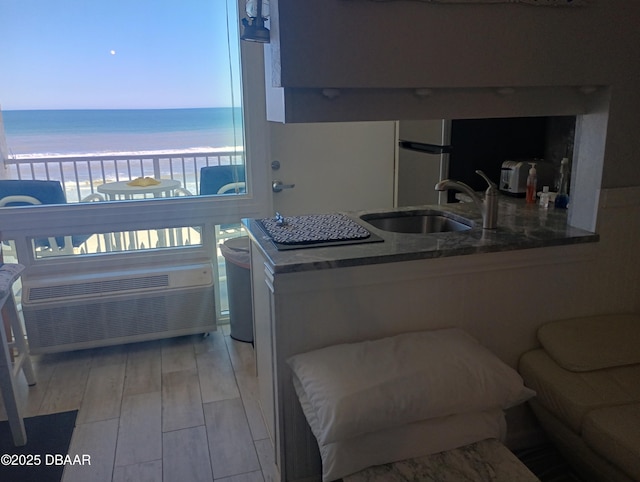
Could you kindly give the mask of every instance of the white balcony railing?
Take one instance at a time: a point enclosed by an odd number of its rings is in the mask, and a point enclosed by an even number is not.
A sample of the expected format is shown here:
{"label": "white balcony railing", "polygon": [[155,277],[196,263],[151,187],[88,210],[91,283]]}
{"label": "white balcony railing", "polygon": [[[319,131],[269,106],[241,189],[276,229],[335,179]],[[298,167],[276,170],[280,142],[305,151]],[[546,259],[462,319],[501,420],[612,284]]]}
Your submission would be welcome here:
{"label": "white balcony railing", "polygon": [[244,163],[244,154],[242,150],[213,150],[209,151],[185,151],[133,153],[114,155],[101,155],[53,157],[12,157],[5,160],[4,173],[0,177],[5,179],[46,180],[59,180],[64,188],[68,202],[77,202],[96,192],[97,187],[104,183],[130,180],[139,177],[149,177],[179,180],[183,188],[194,194],[198,194],[200,186],[200,171],[201,167]]}
{"label": "white balcony railing", "polygon": [[[207,166],[238,164],[245,162],[243,150],[230,150],[152,152],[111,155],[99,155],[52,157],[13,157],[5,161],[1,178],[23,180],[55,180],[62,184],[68,204],[78,202],[97,192],[97,188],[104,183],[132,180],[138,177],[179,180],[181,188],[196,196],[200,190],[200,168]],[[193,245],[201,242],[199,229],[192,226],[184,226],[166,229],[108,232],[92,236],[80,246],[72,246],[70,242],[65,242],[65,249],[34,248],[35,258],[84,254],[146,250],[151,248],[174,247]],[[237,236],[240,232],[239,228],[217,230],[218,243],[228,237]]]}

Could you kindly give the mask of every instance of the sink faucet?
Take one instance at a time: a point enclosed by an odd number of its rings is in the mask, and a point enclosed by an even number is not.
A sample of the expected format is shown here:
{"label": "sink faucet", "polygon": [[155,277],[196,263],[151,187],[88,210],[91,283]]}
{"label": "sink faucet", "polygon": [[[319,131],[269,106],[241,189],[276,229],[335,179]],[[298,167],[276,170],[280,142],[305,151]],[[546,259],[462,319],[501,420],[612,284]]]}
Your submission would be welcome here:
{"label": "sink faucet", "polygon": [[475,170],[476,173],[485,179],[489,186],[486,191],[484,201],[480,198],[470,186],[462,182],[448,179],[438,182],[435,186],[435,190],[442,191],[449,189],[455,189],[469,195],[480,210],[483,218],[483,229],[497,229],[498,207],[498,187],[480,170]]}

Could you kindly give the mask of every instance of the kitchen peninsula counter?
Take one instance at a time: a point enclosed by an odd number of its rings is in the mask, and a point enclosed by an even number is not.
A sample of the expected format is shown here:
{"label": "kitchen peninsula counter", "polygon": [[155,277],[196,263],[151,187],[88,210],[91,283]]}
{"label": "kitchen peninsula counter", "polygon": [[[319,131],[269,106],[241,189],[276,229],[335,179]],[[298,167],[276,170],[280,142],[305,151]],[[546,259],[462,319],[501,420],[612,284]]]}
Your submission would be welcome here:
{"label": "kitchen peninsula counter", "polygon": [[[382,231],[359,219],[361,215],[377,211],[364,211],[343,213],[382,239],[382,242],[373,242],[294,249],[279,251],[255,220],[243,220],[251,238],[260,248],[270,263],[274,272],[280,273],[337,268],[455,256],[597,242],[599,238],[598,234],[569,226],[567,210],[554,208],[542,209],[536,204],[526,204],[524,199],[500,196],[498,228],[494,230],[483,230],[479,210],[474,203],[461,203],[426,206],[435,210],[443,211],[474,221],[474,226],[470,231],[427,234],[411,234]],[[400,208],[396,210],[411,210],[415,208]]]}
{"label": "kitchen peninsula counter", "polygon": [[[536,346],[536,331],[542,323],[572,314],[596,294],[586,289],[583,281],[589,279],[598,251],[598,235],[568,226],[566,210],[544,209],[502,196],[500,202],[498,230],[483,231],[479,211],[474,204],[457,204],[427,207],[472,220],[475,225],[469,231],[428,235],[391,233],[374,228],[359,219],[365,212],[344,213],[381,238],[380,242],[284,250],[279,251],[255,220],[243,220],[251,238],[251,277],[256,365],[259,398],[264,418],[274,449],[273,455],[282,481],[308,481],[320,479],[321,468],[318,447],[298,402],[287,360],[293,355],[336,344],[376,339],[401,333],[459,326],[511,366],[516,367],[520,355]],[[530,437],[532,423],[523,407],[515,407],[510,415],[507,441]]]}

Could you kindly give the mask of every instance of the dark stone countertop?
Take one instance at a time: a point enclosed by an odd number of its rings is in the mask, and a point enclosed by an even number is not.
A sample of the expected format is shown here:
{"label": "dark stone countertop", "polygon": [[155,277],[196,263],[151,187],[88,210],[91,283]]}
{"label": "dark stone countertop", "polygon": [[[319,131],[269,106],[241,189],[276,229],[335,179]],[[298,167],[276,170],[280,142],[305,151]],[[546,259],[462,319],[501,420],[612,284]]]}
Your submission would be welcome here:
{"label": "dark stone countertop", "polygon": [[[524,200],[502,195],[500,199],[498,228],[494,230],[483,230],[481,217],[478,208],[472,203],[463,203],[405,208],[351,212],[345,214],[384,240],[381,242],[313,247],[279,251],[254,219],[244,219],[243,223],[250,237],[259,247],[270,263],[274,273],[283,273],[356,266],[475,254],[597,242],[600,237],[595,233],[569,226],[567,222],[568,211],[554,208],[542,209],[536,204],[526,204]],[[428,208],[453,214],[473,221],[474,225],[469,231],[428,234],[407,234],[382,231],[361,220],[360,215],[376,212],[410,210]]]}

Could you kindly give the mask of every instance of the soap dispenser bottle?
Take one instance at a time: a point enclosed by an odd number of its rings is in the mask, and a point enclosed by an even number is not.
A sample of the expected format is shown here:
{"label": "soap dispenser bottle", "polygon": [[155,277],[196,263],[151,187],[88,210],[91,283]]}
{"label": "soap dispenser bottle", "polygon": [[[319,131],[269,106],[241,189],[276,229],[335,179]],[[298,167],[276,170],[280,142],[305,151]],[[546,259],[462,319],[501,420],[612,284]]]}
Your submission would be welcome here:
{"label": "soap dispenser bottle", "polygon": [[537,171],[535,167],[536,163],[530,163],[531,167],[529,171],[529,174],[527,178],[526,185],[526,203],[531,204],[536,204]]}

